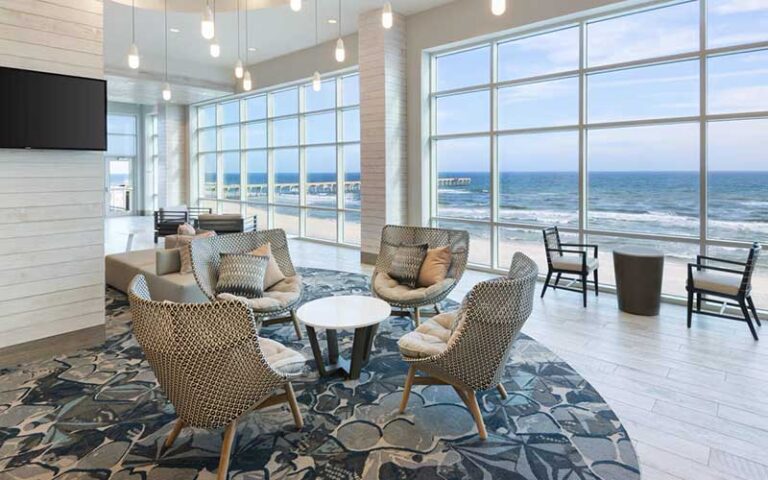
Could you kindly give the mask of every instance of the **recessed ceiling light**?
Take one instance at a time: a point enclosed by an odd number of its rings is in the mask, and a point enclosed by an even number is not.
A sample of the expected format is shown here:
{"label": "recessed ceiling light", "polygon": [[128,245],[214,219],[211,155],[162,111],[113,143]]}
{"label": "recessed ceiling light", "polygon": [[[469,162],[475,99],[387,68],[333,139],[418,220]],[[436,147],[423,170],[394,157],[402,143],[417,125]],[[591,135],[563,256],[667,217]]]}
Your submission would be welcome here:
{"label": "recessed ceiling light", "polygon": [[329,18],[327,22],[330,24],[336,24],[337,22],[337,20],[333,18],[330,19]]}
{"label": "recessed ceiling light", "polygon": [[177,28],[169,28],[170,32],[175,33],[180,33],[180,30]]}
{"label": "recessed ceiling light", "polygon": [[256,50],[256,48],[254,47],[249,47],[248,50],[252,52],[255,52]]}

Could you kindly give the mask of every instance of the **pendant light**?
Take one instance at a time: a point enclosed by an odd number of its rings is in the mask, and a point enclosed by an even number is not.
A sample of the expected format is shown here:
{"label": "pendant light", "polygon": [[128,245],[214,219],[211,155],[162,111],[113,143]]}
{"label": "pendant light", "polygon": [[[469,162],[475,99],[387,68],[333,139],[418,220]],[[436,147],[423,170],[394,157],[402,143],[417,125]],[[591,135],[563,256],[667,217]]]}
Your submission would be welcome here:
{"label": "pendant light", "polygon": [[386,1],[383,7],[382,14],[382,24],[385,29],[391,29],[393,25],[393,14],[391,2]]}
{"label": "pendant light", "polygon": [[172,96],[171,88],[168,79],[168,38],[167,15],[167,0],[164,0],[164,31],[165,53],[165,81],[163,86],[162,95],[163,100],[167,102],[171,100]]}
{"label": "pendant light", "polygon": [[491,10],[494,16],[499,16],[503,15],[506,11],[506,0],[491,0]]}
{"label": "pendant light", "polygon": [[302,8],[302,0],[290,0],[290,8],[295,12],[299,12]]}
{"label": "pendant light", "polygon": [[[209,47],[209,52],[212,58],[217,58],[221,55],[221,48],[214,33],[212,41]],[[213,0],[213,18],[214,30],[215,32],[216,12],[216,0]]]}
{"label": "pendant light", "polygon": [[236,79],[242,79],[244,75],[243,63],[240,57],[240,48],[241,44],[240,35],[241,22],[240,17],[240,0],[237,0],[237,50],[238,58],[236,62],[234,70]]}
{"label": "pendant light", "polygon": [[[245,36],[246,58],[246,65],[247,67],[249,52],[248,46],[249,38],[249,17],[248,0],[246,0],[245,13],[246,18],[245,21]],[[246,68],[244,72],[242,86],[244,91],[250,91],[253,87],[252,77],[250,71]]]}
{"label": "pendant light", "polygon": [[206,5],[203,14],[201,24],[201,34],[204,39],[209,40],[213,39],[215,35],[215,26],[213,14],[208,0],[206,0]]}
{"label": "pendant light", "polygon": [[138,48],[136,44],[135,37],[135,0],[132,0],[132,42],[129,48],[128,54],[127,58],[129,67],[132,69],[138,69],[140,65],[140,58]]}
{"label": "pendant light", "polygon": [[344,43],[342,38],[341,25],[342,10],[341,7],[341,0],[338,0],[338,17],[337,21],[338,31],[338,38],[335,51],[335,57],[337,62],[342,63],[346,60],[346,55]]}
{"label": "pendant light", "polygon": [[[312,82],[312,87],[315,92],[321,91],[322,86],[321,81],[321,77],[319,71],[315,71]],[[318,46],[318,0],[315,0],[315,45]]]}

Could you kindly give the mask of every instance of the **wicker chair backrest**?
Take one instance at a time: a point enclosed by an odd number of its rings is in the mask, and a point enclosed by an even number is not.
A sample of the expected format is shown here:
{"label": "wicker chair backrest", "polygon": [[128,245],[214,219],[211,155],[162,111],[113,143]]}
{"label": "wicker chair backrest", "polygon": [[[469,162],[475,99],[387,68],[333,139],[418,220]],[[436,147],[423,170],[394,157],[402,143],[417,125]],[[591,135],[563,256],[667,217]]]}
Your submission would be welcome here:
{"label": "wicker chair backrest", "polygon": [[447,277],[458,281],[463,274],[467,264],[469,248],[469,235],[467,231],[435,228],[388,225],[382,229],[381,245],[376,265],[376,272],[387,272],[398,247],[404,245],[427,244],[431,248],[450,246],[452,258]]}

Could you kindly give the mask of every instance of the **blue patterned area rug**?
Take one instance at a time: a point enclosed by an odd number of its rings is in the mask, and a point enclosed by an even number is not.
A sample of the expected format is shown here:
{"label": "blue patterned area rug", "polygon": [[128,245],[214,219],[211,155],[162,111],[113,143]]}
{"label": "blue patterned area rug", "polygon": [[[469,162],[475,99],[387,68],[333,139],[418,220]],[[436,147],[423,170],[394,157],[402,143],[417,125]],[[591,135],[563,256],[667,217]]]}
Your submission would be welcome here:
{"label": "blue patterned area rug", "polygon": [[[503,402],[495,390],[478,396],[489,433],[488,441],[479,441],[471,415],[450,386],[417,387],[405,415],[396,412],[407,367],[398,357],[397,339],[412,328],[410,319],[392,317],[380,327],[372,357],[359,381],[343,381],[339,378],[318,379],[310,360],[303,376],[294,382],[306,426],[298,432],[285,405],[249,414],[239,425],[230,470],[230,479],[568,479],[634,480],[640,477],[636,455],[624,427],[597,391],[566,363],[525,334],[517,340],[504,379],[509,398]],[[160,447],[175,418],[172,405],[168,404],[130,331],[130,316],[125,296],[113,290],[107,291],[108,341],[100,348],[0,371],[0,479],[104,479],[128,480],[213,478],[217,470],[222,433],[185,429],[171,450],[161,456]],[[332,295],[369,292],[367,276],[316,269],[300,269],[307,285],[306,300]],[[297,342],[291,325],[264,328],[262,335],[278,340],[312,358],[307,341]],[[351,348],[351,336],[341,335],[342,352]]]}

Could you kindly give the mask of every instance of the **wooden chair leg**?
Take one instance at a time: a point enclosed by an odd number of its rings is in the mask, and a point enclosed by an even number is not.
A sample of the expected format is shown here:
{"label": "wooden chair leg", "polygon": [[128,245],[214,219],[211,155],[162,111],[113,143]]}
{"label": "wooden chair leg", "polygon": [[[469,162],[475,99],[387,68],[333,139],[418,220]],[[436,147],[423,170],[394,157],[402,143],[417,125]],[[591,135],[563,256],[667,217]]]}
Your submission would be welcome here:
{"label": "wooden chair leg", "polygon": [[231,453],[234,442],[236,432],[237,422],[235,419],[227,427],[225,431],[221,450],[219,466],[217,477],[217,480],[226,480],[228,477],[228,472]]}
{"label": "wooden chair leg", "polygon": [[500,383],[496,387],[502,399],[506,400],[508,398],[508,394],[504,386]]}
{"label": "wooden chair leg", "polygon": [[487,440],[487,435],[486,428],[482,416],[476,397],[475,392],[468,390],[464,392],[464,399],[469,409],[472,414],[478,429],[479,436],[481,440]]}
{"label": "wooden chair leg", "polygon": [[400,405],[399,411],[402,415],[406,409],[410,394],[416,372],[415,366],[410,366],[406,376],[403,394]]}
{"label": "wooden chair leg", "polygon": [[752,312],[755,320],[758,326],[762,326],[759,318],[757,312],[754,302],[751,296],[746,298],[747,301],[750,309]]}
{"label": "wooden chair leg", "polygon": [[693,306],[694,294],[691,288],[688,292],[687,311],[687,328],[691,329],[692,323]]}
{"label": "wooden chair leg", "polygon": [[587,274],[585,273],[581,275],[582,285],[582,289],[583,305],[586,309],[587,305]]}
{"label": "wooden chair leg", "polygon": [[420,325],[420,309],[421,308],[417,307],[414,310],[414,314],[413,318],[414,320],[415,326],[417,329]]}
{"label": "wooden chair leg", "polygon": [[746,322],[749,328],[754,340],[759,340],[757,333],[753,324],[748,310],[745,302],[742,298],[739,302],[740,307],[744,316]]}
{"label": "wooden chair leg", "polygon": [[163,447],[163,451],[165,451],[171,447],[177,438],[184,426],[184,422],[179,418],[174,425],[171,431],[165,441]]}
{"label": "wooden chair leg", "polygon": [[561,279],[562,273],[557,273],[557,275],[555,279],[554,285],[555,287],[559,286],[559,283]]}
{"label": "wooden chair leg", "polygon": [[299,430],[303,428],[304,424],[303,420],[296,398],[294,390],[291,383],[287,382],[285,386],[286,396],[287,394],[289,406],[296,426]]}
{"label": "wooden chair leg", "polygon": [[598,273],[598,269],[596,268],[593,273],[594,281],[595,295],[596,297],[599,296],[599,288]]}
{"label": "wooden chair leg", "polygon": [[293,308],[290,312],[291,317],[296,333],[298,340],[302,340],[301,326],[296,315],[295,309],[294,311]]}
{"label": "wooden chair leg", "polygon": [[543,287],[541,293],[540,298],[544,297],[548,287],[552,275],[552,271],[548,271]]}

